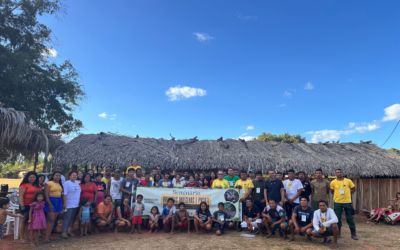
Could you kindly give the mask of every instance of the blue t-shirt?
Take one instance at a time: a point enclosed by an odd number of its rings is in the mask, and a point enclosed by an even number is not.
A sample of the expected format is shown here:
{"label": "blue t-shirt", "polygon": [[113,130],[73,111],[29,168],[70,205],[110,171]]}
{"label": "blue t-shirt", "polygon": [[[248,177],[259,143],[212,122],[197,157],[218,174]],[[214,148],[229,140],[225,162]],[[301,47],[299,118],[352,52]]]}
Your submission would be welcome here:
{"label": "blue t-shirt", "polygon": [[160,186],[167,187],[173,187],[173,184],[171,180],[164,181],[164,179],[161,179],[158,184],[159,188]]}
{"label": "blue t-shirt", "polygon": [[211,214],[208,210],[208,214],[207,211],[205,214],[200,208],[196,210],[196,212],[198,216],[203,222],[207,222],[209,216],[210,218],[211,216]]}
{"label": "blue t-shirt", "polygon": [[88,206],[89,207],[82,206],[81,218],[84,219],[89,219],[90,213],[90,208],[92,207]]}
{"label": "blue t-shirt", "polygon": [[173,205],[170,210],[169,208],[168,210],[168,207],[167,206],[163,208],[161,215],[163,216],[167,216],[166,217],[171,214],[171,215],[175,215],[177,214],[176,209],[177,208]]}

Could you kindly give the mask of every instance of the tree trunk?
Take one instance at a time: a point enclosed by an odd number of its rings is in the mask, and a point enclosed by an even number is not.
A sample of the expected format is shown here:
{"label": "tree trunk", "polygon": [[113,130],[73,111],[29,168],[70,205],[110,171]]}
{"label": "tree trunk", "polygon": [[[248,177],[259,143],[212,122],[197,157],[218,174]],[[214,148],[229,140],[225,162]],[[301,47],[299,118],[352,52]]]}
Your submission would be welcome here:
{"label": "tree trunk", "polygon": [[46,144],[46,148],[44,160],[43,169],[43,173],[46,173],[47,161],[48,161],[47,157],[48,159],[49,146],[48,142],[48,138],[44,131],[45,130],[42,130],[42,134],[45,140]]}
{"label": "tree trunk", "polygon": [[96,166],[96,173],[99,173],[99,168],[100,167]]}
{"label": "tree trunk", "polygon": [[86,174],[88,170],[88,166],[86,165],[85,165],[85,172]]}
{"label": "tree trunk", "polygon": [[38,161],[38,154],[40,153],[36,152],[35,151],[35,156],[34,167],[33,171],[36,172],[37,165]]}

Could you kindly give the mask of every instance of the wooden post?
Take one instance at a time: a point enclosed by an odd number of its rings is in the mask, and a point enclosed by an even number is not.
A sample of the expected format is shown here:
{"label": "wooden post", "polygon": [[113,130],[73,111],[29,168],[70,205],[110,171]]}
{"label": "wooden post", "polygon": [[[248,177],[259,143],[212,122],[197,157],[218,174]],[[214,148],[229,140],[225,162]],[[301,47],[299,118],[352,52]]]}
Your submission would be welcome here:
{"label": "wooden post", "polygon": [[96,166],[96,173],[99,173],[99,168],[100,167]]}
{"label": "wooden post", "polygon": [[86,165],[85,165],[85,172],[86,174],[88,170],[88,166]]}
{"label": "wooden post", "polygon": [[45,156],[44,158],[43,171],[41,172],[46,173],[46,169],[47,165],[49,148],[47,135],[45,134],[44,130],[42,130],[42,134],[45,140],[46,146]]}
{"label": "wooden post", "polygon": [[37,165],[38,161],[38,154],[40,153],[36,152],[35,151],[35,156],[34,167],[33,171],[36,172]]}

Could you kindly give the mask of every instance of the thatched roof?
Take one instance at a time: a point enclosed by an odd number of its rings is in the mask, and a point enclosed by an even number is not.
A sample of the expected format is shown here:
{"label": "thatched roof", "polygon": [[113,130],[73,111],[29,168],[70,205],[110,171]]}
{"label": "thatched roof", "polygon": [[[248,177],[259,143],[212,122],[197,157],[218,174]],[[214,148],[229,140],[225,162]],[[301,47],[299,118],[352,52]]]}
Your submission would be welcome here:
{"label": "thatched roof", "polygon": [[[45,152],[46,143],[42,133],[42,130],[31,125],[31,118],[23,112],[15,110],[11,108],[0,108],[0,160],[11,155],[20,154],[30,158],[37,152]],[[46,134],[49,142],[49,153],[53,152],[58,147],[64,144],[59,135]],[[53,133],[46,130],[46,133]]]}
{"label": "thatched roof", "polygon": [[246,142],[232,139],[224,140],[197,140],[196,138],[188,140],[170,140],[146,138],[134,138],[127,136],[101,133],[80,135],[56,150],[52,156],[52,162],[59,164],[71,164],[92,165],[102,167],[110,167],[124,169],[129,166],[133,158],[137,159],[140,166],[149,169],[158,165],[165,169],[194,169],[199,170],[237,168],[246,170],[250,167],[254,169],[266,171],[272,169],[283,172],[293,168],[296,172],[302,170],[309,174],[314,174],[316,168],[322,168],[324,173],[333,175],[336,168],[342,168],[347,176],[400,176],[400,156],[392,152],[378,148],[375,144],[335,143],[318,144],[304,143],[285,143],[254,141]]}

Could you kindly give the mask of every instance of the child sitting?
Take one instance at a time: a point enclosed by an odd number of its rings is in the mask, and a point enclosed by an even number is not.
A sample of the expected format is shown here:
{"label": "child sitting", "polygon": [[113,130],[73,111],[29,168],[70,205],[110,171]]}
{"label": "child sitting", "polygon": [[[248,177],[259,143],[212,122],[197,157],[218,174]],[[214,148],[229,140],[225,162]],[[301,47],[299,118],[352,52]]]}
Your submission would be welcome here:
{"label": "child sitting", "polygon": [[9,207],[9,202],[10,202],[9,198],[4,197],[0,197],[0,241],[3,237],[3,224],[5,223],[7,216],[24,218],[24,216],[19,214],[13,214],[7,210]]}
{"label": "child sitting", "polygon": [[214,228],[217,236],[218,235],[219,236],[223,234],[224,232],[224,228],[231,227],[232,229],[233,225],[233,222],[226,221],[227,215],[223,210],[224,210],[224,204],[225,203],[222,202],[218,203],[218,211],[214,212],[213,217],[212,219],[214,223]]}
{"label": "child sitting", "polygon": [[183,228],[187,227],[188,233],[189,235],[190,233],[190,220],[189,215],[186,209],[185,208],[185,202],[184,204],[183,202],[179,204],[179,210],[177,213],[177,225],[179,229],[179,232],[181,232],[181,228]]}
{"label": "child sitting", "polygon": [[159,210],[157,206],[153,206],[151,209],[151,213],[149,215],[149,220],[148,229],[151,234],[153,231],[158,232],[159,226],[159,219],[160,215]]}
{"label": "child sitting", "polygon": [[164,228],[165,233],[168,233],[171,229],[171,234],[175,234],[173,232],[175,225],[175,221],[177,212],[176,211],[176,207],[174,206],[174,202],[175,202],[173,198],[169,198],[167,201],[167,206],[163,208],[162,214],[161,214],[163,218]]}
{"label": "child sitting", "polygon": [[28,230],[34,230],[31,234],[31,246],[37,246],[38,244],[39,233],[41,229],[46,229],[47,225],[45,216],[44,211],[45,203],[44,201],[45,193],[41,191],[40,191],[35,194],[35,195],[33,199],[33,203],[29,205],[30,207],[28,225]]}
{"label": "child sitting", "polygon": [[199,207],[194,214],[194,223],[196,231],[196,234],[198,234],[198,232],[199,228],[204,230],[209,231],[212,229],[211,224],[211,214],[208,208],[207,203],[203,201],[204,202],[201,202]]}
{"label": "child sitting", "polygon": [[91,207],[90,204],[90,200],[87,198],[86,198],[81,201],[81,205],[78,216],[81,226],[81,232],[80,236],[86,236],[87,234],[87,230],[89,226],[90,221],[89,219],[90,215],[90,211]]}
{"label": "child sitting", "polygon": [[137,231],[135,228],[136,223],[138,226],[138,230],[139,234],[142,234],[141,227],[142,223],[142,219],[143,211],[145,210],[145,206],[142,202],[143,198],[143,196],[139,194],[137,197],[136,201],[133,205],[132,207],[133,215],[131,234],[133,234],[134,230],[136,233]]}

